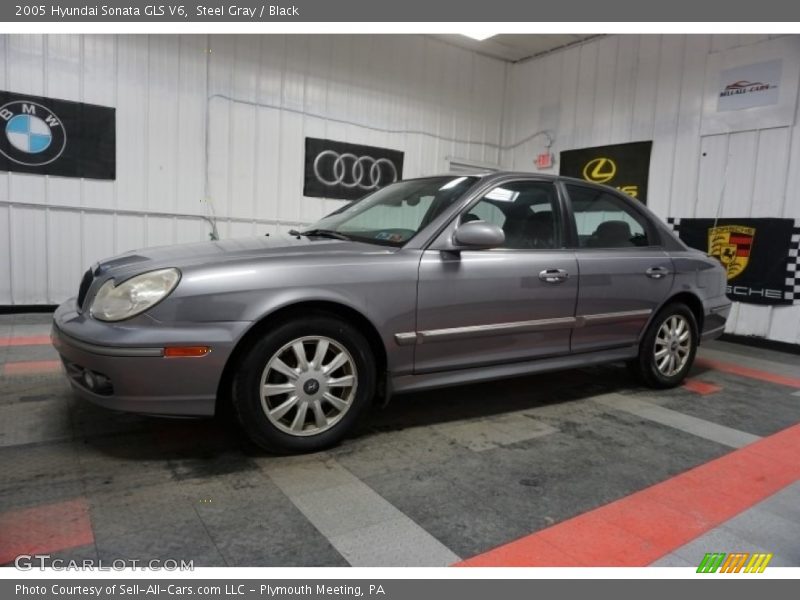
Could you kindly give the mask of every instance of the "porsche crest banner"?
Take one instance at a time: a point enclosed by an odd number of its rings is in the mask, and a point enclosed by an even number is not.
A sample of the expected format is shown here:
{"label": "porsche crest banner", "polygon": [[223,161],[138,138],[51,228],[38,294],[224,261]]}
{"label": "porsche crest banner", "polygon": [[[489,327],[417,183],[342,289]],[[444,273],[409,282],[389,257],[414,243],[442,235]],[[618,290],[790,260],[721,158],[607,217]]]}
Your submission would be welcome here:
{"label": "porsche crest banner", "polygon": [[0,170],[59,176],[98,179],[115,179],[115,108],[4,91],[0,91]]}
{"label": "porsche crest banner", "polygon": [[798,270],[798,247],[800,243],[800,229],[793,219],[767,218],[719,219],[690,219],[668,219],[684,243],[718,259],[726,269],[728,285],[727,292],[729,298],[735,301],[758,304],[792,304],[800,299],[800,274]]}
{"label": "porsche crest banner", "polygon": [[650,157],[652,145],[651,141],[629,143],[564,151],[560,153],[560,174],[614,187],[646,204]]}
{"label": "porsche crest banner", "polygon": [[404,152],[382,148],[315,138],[306,138],[305,151],[304,196],[352,200],[358,199],[373,191],[402,178]]}

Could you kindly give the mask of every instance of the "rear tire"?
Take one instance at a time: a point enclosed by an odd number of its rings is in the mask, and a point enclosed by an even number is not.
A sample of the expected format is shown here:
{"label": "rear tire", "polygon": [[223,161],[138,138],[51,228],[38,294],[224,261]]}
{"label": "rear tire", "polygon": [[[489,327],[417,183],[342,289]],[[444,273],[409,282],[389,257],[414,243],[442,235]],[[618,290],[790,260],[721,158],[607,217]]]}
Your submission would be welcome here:
{"label": "rear tire", "polygon": [[693,312],[683,303],[672,303],[663,308],[653,319],[642,340],[638,357],[627,363],[628,368],[645,384],[652,388],[661,389],[673,388],[681,384],[686,377],[693,363],[698,343],[698,327]]}
{"label": "rear tire", "polygon": [[278,453],[298,453],[319,451],[337,444],[351,431],[369,404],[375,389],[375,362],[368,342],[356,328],[346,322],[327,314],[317,313],[301,319],[294,319],[272,330],[252,346],[241,362],[233,381],[232,404],[239,423],[251,439],[262,448]]}

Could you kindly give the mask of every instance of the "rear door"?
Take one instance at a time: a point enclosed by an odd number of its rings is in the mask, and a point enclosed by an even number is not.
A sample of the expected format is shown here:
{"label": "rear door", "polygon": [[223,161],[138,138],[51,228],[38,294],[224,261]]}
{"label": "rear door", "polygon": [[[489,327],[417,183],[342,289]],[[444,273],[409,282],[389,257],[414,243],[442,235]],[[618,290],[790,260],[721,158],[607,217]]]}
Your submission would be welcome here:
{"label": "rear door", "polygon": [[552,181],[518,180],[497,185],[460,215],[459,222],[481,220],[499,225],[506,234],[505,244],[500,248],[446,252],[433,249],[426,250],[420,263],[415,360],[415,372],[420,373],[472,367],[568,353],[577,292],[577,264],[574,252],[564,248],[563,221],[558,191]]}
{"label": "rear door", "polygon": [[636,208],[635,200],[598,187],[569,183],[564,186],[568,195],[579,274],[579,289],[576,313],[576,326],[572,333],[571,348],[574,353],[636,344],[643,329],[653,312],[666,298],[671,288],[674,275],[671,259],[661,246],[657,231],[652,226],[647,215]]}

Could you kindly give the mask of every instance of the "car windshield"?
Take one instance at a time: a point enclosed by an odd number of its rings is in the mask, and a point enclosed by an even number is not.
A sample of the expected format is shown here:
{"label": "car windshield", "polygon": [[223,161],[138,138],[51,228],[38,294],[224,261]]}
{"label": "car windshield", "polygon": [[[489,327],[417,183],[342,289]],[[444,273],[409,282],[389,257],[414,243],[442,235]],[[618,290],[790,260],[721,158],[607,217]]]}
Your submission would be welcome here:
{"label": "car windshield", "polygon": [[328,215],[302,232],[307,235],[341,235],[354,240],[392,246],[402,246],[447,208],[477,181],[478,177],[464,177],[444,176],[401,181],[387,186]]}

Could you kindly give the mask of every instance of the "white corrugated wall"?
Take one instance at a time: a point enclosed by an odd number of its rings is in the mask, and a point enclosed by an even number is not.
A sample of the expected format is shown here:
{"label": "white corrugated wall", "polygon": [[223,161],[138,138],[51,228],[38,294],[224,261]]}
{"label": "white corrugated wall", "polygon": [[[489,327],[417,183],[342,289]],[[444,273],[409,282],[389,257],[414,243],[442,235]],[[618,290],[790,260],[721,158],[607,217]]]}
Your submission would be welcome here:
{"label": "white corrugated wall", "polygon": [[211,197],[222,237],[251,235],[311,222],[339,206],[341,201],[302,197],[305,136],[313,136],[394,148],[406,152],[404,175],[410,177],[445,171],[447,156],[497,164],[507,64],[422,36],[133,35],[129,36],[5,35],[0,36],[0,89],[112,106],[117,108],[117,180],[112,182],[0,172],[0,305],[57,303],[76,293],[81,273],[94,261],[134,248],[207,239],[210,229],[205,221],[185,215],[206,215],[205,196]]}
{"label": "white corrugated wall", "polygon": [[[202,198],[211,197],[223,238],[284,229],[312,221],[338,206],[338,201],[302,197],[304,136],[322,137],[405,150],[405,176],[416,176],[445,171],[448,156],[534,171],[532,160],[543,148],[542,136],[505,153],[497,151],[501,140],[507,146],[543,128],[556,132],[554,150],[654,139],[648,203],[662,217],[714,216],[727,159],[702,161],[701,155],[730,157],[724,215],[800,217],[800,126],[704,137],[698,133],[707,53],[755,43],[765,36],[609,36],[513,66],[422,36],[133,35],[129,36],[4,35],[0,37],[0,88],[117,107],[117,181],[107,182],[0,172],[0,304],[56,303],[75,293],[80,274],[91,262],[133,248],[208,238],[209,225],[198,217],[208,212]],[[800,343],[800,307],[736,306],[729,322],[729,331]]]}
{"label": "white corrugated wall", "polygon": [[[722,216],[800,218],[800,125],[796,117],[794,126],[708,136],[700,136],[701,106],[704,91],[706,58],[709,53],[754,44],[769,37],[750,35],[628,35],[604,37],[510,67],[504,124],[504,144],[511,145],[524,133],[548,128],[556,133],[553,151],[653,139],[647,205],[662,217],[715,217],[722,183],[727,177]],[[774,307],[735,303],[727,328],[730,333],[759,336],[791,343],[800,343],[800,305]],[[544,149],[541,137],[503,154],[501,164],[508,169],[534,170],[533,158]]]}

